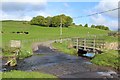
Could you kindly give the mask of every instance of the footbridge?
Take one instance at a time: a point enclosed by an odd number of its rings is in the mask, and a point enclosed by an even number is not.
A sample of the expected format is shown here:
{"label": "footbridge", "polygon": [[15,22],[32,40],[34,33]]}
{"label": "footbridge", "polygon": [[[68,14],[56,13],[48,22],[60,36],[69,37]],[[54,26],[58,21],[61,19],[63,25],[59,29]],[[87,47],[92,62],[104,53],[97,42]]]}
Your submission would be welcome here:
{"label": "footbridge", "polygon": [[72,41],[73,47],[77,49],[77,51],[80,50],[84,50],[84,51],[98,53],[100,50],[101,52],[104,48],[104,44],[105,45],[104,39],[92,38],[72,38]]}

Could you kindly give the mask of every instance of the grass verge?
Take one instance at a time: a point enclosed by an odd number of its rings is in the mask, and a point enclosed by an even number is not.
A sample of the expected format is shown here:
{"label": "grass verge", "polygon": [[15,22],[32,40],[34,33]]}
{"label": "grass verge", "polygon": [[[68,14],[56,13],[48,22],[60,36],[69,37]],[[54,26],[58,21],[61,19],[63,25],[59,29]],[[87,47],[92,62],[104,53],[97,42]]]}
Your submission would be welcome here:
{"label": "grass verge", "polygon": [[2,74],[2,78],[58,78],[56,76],[48,74],[37,72],[28,72],[22,71],[12,70],[14,71],[7,72],[3,72]]}
{"label": "grass verge", "polygon": [[120,62],[120,57],[118,51],[110,50],[107,51],[101,54],[97,54],[95,57],[95,58],[92,59],[91,62],[98,65],[103,66],[111,67],[116,69],[117,70],[118,69],[119,71],[120,67],[120,63],[119,60]]}
{"label": "grass verge", "polygon": [[53,42],[52,46],[59,51],[63,52],[64,53],[71,55],[76,55],[77,57],[77,53],[76,49],[70,48],[69,49],[69,45],[67,45],[71,43],[69,42],[65,41],[61,43],[58,43],[60,42],[54,43]]}

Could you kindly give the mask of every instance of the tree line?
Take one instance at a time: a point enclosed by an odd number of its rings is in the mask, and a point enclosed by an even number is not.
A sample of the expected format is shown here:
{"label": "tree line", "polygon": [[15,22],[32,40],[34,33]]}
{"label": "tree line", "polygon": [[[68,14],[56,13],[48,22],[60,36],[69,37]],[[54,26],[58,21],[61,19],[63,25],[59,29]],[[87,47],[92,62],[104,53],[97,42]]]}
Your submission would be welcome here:
{"label": "tree line", "polygon": [[[75,26],[89,27],[88,26],[88,24],[82,25],[83,24],[77,25],[74,23],[73,24],[73,19],[69,16],[64,15],[66,14],[60,14],[62,15],[57,15],[52,17],[50,16],[46,17],[42,16],[38,16],[34,17],[33,18],[29,23],[32,25],[36,25],[48,27],[60,27],[58,26],[62,25],[62,27]],[[102,25],[91,25],[91,28],[95,28],[104,30],[108,30],[110,29],[106,26]]]}
{"label": "tree line", "polygon": [[102,25],[98,25],[94,26],[96,25],[91,25],[91,28],[95,28],[104,30],[108,30],[110,29],[106,26]]}
{"label": "tree line", "polygon": [[[91,28],[95,28],[103,30],[110,30],[109,27],[102,25],[92,25],[90,26]],[[80,27],[78,26],[83,27],[89,27],[88,25],[89,24],[86,24],[84,25],[80,24],[76,26]]]}
{"label": "tree line", "polygon": [[69,16],[67,16],[63,14],[55,16],[52,17],[48,16],[49,17],[39,16],[33,17],[33,18],[30,22],[31,25],[37,25],[42,26],[55,27],[60,27],[58,26],[62,25],[62,27],[66,27],[70,26],[73,22],[73,19]]}

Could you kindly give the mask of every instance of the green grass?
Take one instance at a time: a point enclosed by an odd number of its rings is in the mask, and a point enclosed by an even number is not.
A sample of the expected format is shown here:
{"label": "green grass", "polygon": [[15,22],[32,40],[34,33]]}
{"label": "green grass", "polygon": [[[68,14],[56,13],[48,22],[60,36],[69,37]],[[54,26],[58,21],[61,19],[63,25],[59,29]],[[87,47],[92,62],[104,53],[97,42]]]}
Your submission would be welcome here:
{"label": "green grass", "polygon": [[36,72],[30,72],[20,71],[12,70],[14,71],[7,72],[3,72],[2,74],[2,78],[56,78],[57,80],[57,77],[56,76],[44,73]]}
{"label": "green grass", "polygon": [[0,54],[5,57],[9,57],[14,56],[14,54],[4,53],[5,54]]}
{"label": "green grass", "polygon": [[[120,70],[120,61],[119,63],[120,57],[118,51],[112,50],[106,50],[108,51],[104,50],[105,51],[101,54],[96,54],[95,56],[91,61],[91,62],[100,66],[104,66],[111,67],[115,69],[118,69],[118,66]],[[52,44],[54,48],[58,50],[59,51],[63,52],[67,54],[73,55],[77,55],[77,51],[75,49],[71,48],[69,50],[68,45],[69,44],[70,44],[69,40],[68,42],[66,41],[62,43],[54,43]]]}
{"label": "green grass", "polygon": [[[3,45],[2,47],[6,46],[10,46],[10,40],[21,40],[22,45],[21,46],[21,50],[24,51],[30,52],[29,56],[30,55],[32,55],[32,51],[31,46],[32,48],[32,43],[37,42],[45,41],[50,40],[59,39],[60,37],[60,29],[58,26],[57,28],[51,27],[43,27],[35,25],[25,24],[22,23],[24,22],[19,22],[9,21],[7,22],[2,22],[2,30],[4,33],[2,35],[2,41]],[[105,41],[109,42],[113,42],[117,41],[117,38],[113,37],[111,37],[107,36],[108,31],[107,31],[96,29],[91,28],[79,27],[70,26],[69,28],[63,28],[63,33],[62,38],[80,37],[93,37],[93,35],[95,35],[100,38],[104,38],[105,40]],[[14,34],[11,32],[17,32],[17,31],[19,32],[23,31],[27,31],[29,32],[28,36],[27,34]],[[88,34],[89,31],[89,36]]]}
{"label": "green grass", "polygon": [[[0,53],[1,56],[8,57],[12,57],[16,55],[13,53],[15,50],[19,50],[15,48],[11,48],[7,46],[3,48],[3,53]],[[31,54],[29,51],[22,49],[19,51],[19,59],[23,59],[32,55]]]}
{"label": "green grass", "polygon": [[[23,22],[17,22],[10,21],[6,22],[2,22],[2,30],[4,33],[2,35],[2,47],[0,43],[0,47],[5,48],[5,46],[10,46],[10,40],[20,40],[22,42],[21,49],[21,55],[20,53],[21,58],[24,58],[29,56],[32,55],[32,45],[34,42],[38,42],[50,40],[58,39],[60,38],[59,33],[60,33],[60,29],[59,27],[55,28],[46,27],[42,27],[34,25],[27,24],[23,24]],[[106,42],[116,42],[118,39],[114,37],[111,37],[107,36],[108,31],[101,30],[97,29],[90,28],[78,27],[71,26],[68,28],[63,28],[63,33],[62,38],[80,37],[95,37],[92,35],[95,35],[100,38],[104,38]],[[16,71],[13,71],[9,72],[4,72],[3,74],[3,78],[56,78],[55,76],[47,74],[36,72],[30,72]],[[98,55],[91,61],[94,63],[100,65],[111,66],[116,68],[117,64],[117,53],[114,54],[114,52],[106,52],[106,53]],[[53,43],[53,46],[58,49],[58,50],[68,54],[74,55],[78,55],[76,54],[76,50],[68,48],[68,42],[64,42],[63,44],[59,43]],[[18,32],[24,31],[28,31],[29,33],[28,35],[22,34],[14,34],[11,32]],[[7,53],[2,56],[11,56],[11,54]],[[88,34],[89,31],[89,36]]]}
{"label": "green grass", "polygon": [[[21,48],[22,53],[20,54],[22,59],[29,56],[32,55],[32,51],[31,46],[32,48],[32,43],[37,42],[51,40],[58,39],[60,38],[59,33],[60,33],[60,29],[59,27],[55,28],[47,27],[42,27],[34,25],[27,24],[23,24],[23,22],[16,22],[10,21],[8,22],[2,22],[2,30],[4,33],[2,35],[2,42],[3,46],[2,47],[0,43],[0,47],[6,48],[5,47],[5,46],[9,46],[10,40],[21,40],[22,43]],[[71,26],[68,28],[63,28],[63,33],[62,38],[80,37],[94,37],[95,34],[98,38],[104,38],[106,42],[117,42],[118,40],[117,38],[113,37],[107,36],[108,31],[101,30],[97,29],[90,28],[78,27]],[[94,63],[99,65],[110,66],[111,66],[115,68],[118,66],[117,63],[118,59],[117,54],[119,54],[113,51],[110,51],[103,54],[97,55],[96,56],[92,61]],[[7,72],[3,73],[3,78],[19,78],[17,77],[24,78],[49,78],[47,77],[54,78],[56,77],[48,74],[47,74],[35,72],[31,72],[15,71],[10,71],[12,72]],[[57,48],[58,50],[68,54],[75,55],[76,55],[76,51],[73,49],[69,49],[68,46],[67,42],[62,43],[64,44],[58,43],[53,43],[53,46]],[[22,34],[14,34],[11,32],[15,32],[17,31],[21,32],[22,31],[28,31],[29,33],[28,35]],[[3,54],[6,56],[10,56],[10,54],[8,52],[7,54]],[[89,35],[88,33],[89,31]]]}
{"label": "green grass", "polygon": [[[60,37],[59,35],[60,29],[58,28],[50,28],[42,27],[34,25],[27,24],[23,24],[23,22],[2,22],[2,30],[4,33],[3,35],[2,33],[2,38],[3,42],[7,42],[5,43],[10,42],[8,41],[12,39],[21,40],[25,40],[38,39],[42,41],[46,40],[55,39],[59,38]],[[89,31],[89,35],[98,35],[100,37],[99,35],[107,36],[107,32],[109,31],[107,31],[96,29],[91,28],[79,27],[72,27],[72,26],[68,28],[63,28],[63,38],[68,37],[88,37],[87,35]],[[28,31],[29,33],[28,35],[22,34],[15,34],[11,33],[16,31]],[[108,37],[108,41],[109,39],[111,37]]]}
{"label": "green grass", "polygon": [[119,68],[120,70],[120,61],[119,63],[120,58],[118,57],[120,57],[118,51],[110,50],[107,51],[102,54],[98,54],[94,57],[96,58],[94,58],[90,61],[98,65],[103,66],[112,67],[116,69],[118,69]]}
{"label": "green grass", "polygon": [[66,54],[75,55],[77,56],[77,52],[76,49],[71,48],[67,47],[70,45],[67,45],[71,43],[69,42],[65,41],[62,43],[53,43],[52,46],[59,51],[66,53]]}

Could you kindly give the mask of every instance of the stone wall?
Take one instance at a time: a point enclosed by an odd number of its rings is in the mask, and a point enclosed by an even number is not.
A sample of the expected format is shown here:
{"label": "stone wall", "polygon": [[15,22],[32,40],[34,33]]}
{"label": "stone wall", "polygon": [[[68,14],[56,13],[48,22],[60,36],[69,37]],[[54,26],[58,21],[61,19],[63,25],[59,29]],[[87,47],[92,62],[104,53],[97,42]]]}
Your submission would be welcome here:
{"label": "stone wall", "polygon": [[105,49],[106,49],[118,50],[118,42],[114,42],[110,43],[105,43]]}

